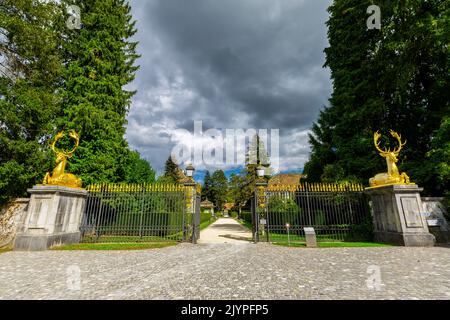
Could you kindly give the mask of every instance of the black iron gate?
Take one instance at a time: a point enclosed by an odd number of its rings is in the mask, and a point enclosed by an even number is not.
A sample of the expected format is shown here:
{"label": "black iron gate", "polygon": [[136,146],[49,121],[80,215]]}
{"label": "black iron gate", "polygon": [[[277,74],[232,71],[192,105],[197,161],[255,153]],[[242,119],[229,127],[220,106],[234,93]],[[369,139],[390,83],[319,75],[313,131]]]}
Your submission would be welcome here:
{"label": "black iron gate", "polygon": [[252,203],[253,241],[288,242],[304,242],[304,227],[314,227],[318,241],[369,240],[371,235],[371,220],[369,204],[362,185],[356,184],[306,184],[291,186],[267,186],[257,185]]}
{"label": "black iron gate", "polygon": [[200,207],[197,200],[199,196],[196,192],[187,192],[187,187],[182,185],[153,183],[154,184],[103,184],[91,185],[87,188],[88,192],[86,205],[80,229],[82,236],[82,242],[144,242],[167,241],[191,241],[195,243],[199,237],[198,227],[200,216]]}

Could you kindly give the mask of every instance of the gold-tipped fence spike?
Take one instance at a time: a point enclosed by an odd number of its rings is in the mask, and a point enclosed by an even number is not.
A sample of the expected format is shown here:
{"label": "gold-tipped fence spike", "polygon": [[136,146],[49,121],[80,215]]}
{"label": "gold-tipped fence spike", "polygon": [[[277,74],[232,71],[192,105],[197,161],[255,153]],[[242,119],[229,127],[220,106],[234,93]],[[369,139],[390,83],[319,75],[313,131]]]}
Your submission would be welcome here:
{"label": "gold-tipped fence spike", "polygon": [[[141,192],[180,192],[185,190],[184,185],[179,184],[163,183],[94,183],[86,187],[87,191],[92,192],[102,192],[121,193],[126,192],[130,193]],[[197,186],[196,188],[199,193],[201,192],[201,187]]]}

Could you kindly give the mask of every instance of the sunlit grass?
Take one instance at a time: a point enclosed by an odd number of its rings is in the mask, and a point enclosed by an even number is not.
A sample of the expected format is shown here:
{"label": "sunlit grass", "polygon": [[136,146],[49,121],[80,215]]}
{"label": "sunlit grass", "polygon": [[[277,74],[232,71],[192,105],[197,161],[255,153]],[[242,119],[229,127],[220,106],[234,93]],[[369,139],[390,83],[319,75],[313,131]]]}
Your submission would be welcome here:
{"label": "sunlit grass", "polygon": [[206,228],[217,220],[218,219],[214,219],[212,218],[208,220],[201,223],[199,227],[201,231],[202,230]]}

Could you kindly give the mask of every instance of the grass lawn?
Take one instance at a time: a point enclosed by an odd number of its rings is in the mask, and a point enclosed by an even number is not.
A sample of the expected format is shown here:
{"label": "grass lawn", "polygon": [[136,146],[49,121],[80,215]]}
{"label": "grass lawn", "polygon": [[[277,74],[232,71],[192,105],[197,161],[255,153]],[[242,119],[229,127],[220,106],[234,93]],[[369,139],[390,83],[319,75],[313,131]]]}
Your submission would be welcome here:
{"label": "grass lawn", "polygon": [[[343,241],[342,237],[338,237],[337,235],[323,234],[324,235],[318,234],[317,233],[316,237],[318,241],[325,242],[341,242]],[[272,233],[271,231],[270,236],[270,241],[273,242],[288,242],[288,238],[287,234]],[[305,237],[304,235],[289,234],[289,238],[291,242],[306,242]]]}
{"label": "grass lawn", "polygon": [[202,230],[206,228],[217,220],[217,219],[210,218],[212,219],[205,221],[200,224],[200,230]]}
{"label": "grass lawn", "polygon": [[52,247],[51,250],[132,250],[155,249],[160,248],[177,245],[179,242],[152,242],[150,243],[84,243],[74,244],[59,246]]}
{"label": "grass lawn", "polygon": [[[319,248],[349,247],[389,247],[393,245],[383,243],[369,242],[345,242],[337,238],[335,238],[331,235],[317,235],[318,245]],[[290,235],[291,242],[289,246],[287,234],[277,234],[271,233],[270,236],[272,244],[282,246],[299,247],[306,248],[305,237],[297,235]],[[252,230],[252,223],[244,220],[236,219],[240,224],[244,226],[250,230]]]}
{"label": "grass lawn", "polygon": [[[391,245],[382,243],[368,242],[339,242],[336,241],[332,242],[318,242],[317,244],[319,248],[323,248],[344,247],[389,247],[393,245]],[[291,247],[301,247],[306,248],[306,243],[295,242],[290,244],[290,248]],[[273,242],[272,244],[276,245],[285,246],[289,246],[288,242]]]}
{"label": "grass lawn", "polygon": [[237,221],[242,225],[249,229],[250,230],[252,230],[252,223],[244,220],[238,219],[235,220]]}

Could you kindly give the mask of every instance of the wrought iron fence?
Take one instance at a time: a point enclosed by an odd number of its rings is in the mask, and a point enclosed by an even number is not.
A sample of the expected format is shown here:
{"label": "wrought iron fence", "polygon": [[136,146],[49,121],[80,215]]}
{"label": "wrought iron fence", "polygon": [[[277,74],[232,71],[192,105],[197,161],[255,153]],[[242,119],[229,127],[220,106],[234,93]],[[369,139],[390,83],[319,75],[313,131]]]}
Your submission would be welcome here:
{"label": "wrought iron fence", "polygon": [[87,188],[88,193],[85,211],[80,229],[83,242],[142,242],[165,241],[171,240],[176,241],[188,240],[189,235],[186,227],[188,223],[187,219],[193,216],[186,213],[186,194],[184,185],[154,183],[156,184],[99,184],[91,185]]}
{"label": "wrought iron fence", "polygon": [[357,184],[305,184],[290,186],[270,186],[264,190],[263,197],[256,195],[253,201],[254,220],[254,237],[256,241],[287,242],[305,242],[304,227],[314,227],[318,241],[368,240],[371,238],[371,223],[370,210],[367,199],[363,192],[364,186]]}

